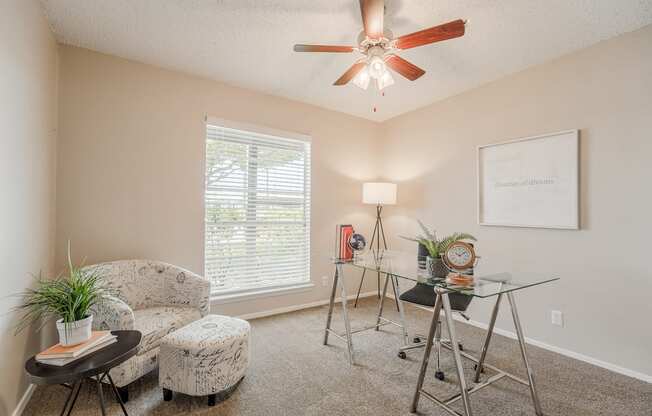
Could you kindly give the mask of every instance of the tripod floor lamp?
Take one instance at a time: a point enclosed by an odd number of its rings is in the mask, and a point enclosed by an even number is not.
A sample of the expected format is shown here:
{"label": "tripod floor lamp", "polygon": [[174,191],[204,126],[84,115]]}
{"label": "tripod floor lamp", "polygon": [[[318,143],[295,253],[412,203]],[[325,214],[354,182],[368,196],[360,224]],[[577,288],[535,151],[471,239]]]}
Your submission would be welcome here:
{"label": "tripod floor lamp", "polygon": [[[382,220],[382,209],[384,205],[395,205],[397,198],[397,185],[393,183],[373,182],[363,183],[362,195],[363,194],[362,202],[365,204],[376,205],[376,220],[371,240],[370,239],[369,248],[378,252],[382,249],[387,251],[387,245]],[[364,268],[361,278],[354,305],[356,308],[364,280],[366,272]],[[377,274],[377,288],[378,298],[380,298],[380,271]],[[398,308],[398,299],[396,301]],[[394,284],[392,279],[392,286]]]}

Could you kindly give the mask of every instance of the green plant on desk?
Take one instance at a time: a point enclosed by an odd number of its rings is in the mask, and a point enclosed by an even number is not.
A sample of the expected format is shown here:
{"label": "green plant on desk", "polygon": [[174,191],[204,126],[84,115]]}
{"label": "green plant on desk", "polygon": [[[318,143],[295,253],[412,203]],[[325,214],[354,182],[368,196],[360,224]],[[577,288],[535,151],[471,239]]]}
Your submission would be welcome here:
{"label": "green plant on desk", "polygon": [[447,270],[441,258],[449,246],[456,241],[466,240],[477,241],[473,235],[467,233],[457,232],[439,239],[436,234],[435,230],[429,230],[419,219],[418,221],[423,233],[414,237],[410,237],[400,236],[407,240],[416,242],[424,246],[428,252],[428,257],[426,263],[426,267],[434,277],[442,278],[446,276]]}
{"label": "green plant on desk", "polygon": [[424,233],[413,237],[409,237],[401,236],[401,238],[419,243],[426,247],[430,257],[435,258],[440,258],[441,256],[451,244],[457,241],[466,240],[477,241],[473,235],[467,233],[459,232],[446,236],[438,240],[435,229],[430,230],[418,219],[418,223]]}

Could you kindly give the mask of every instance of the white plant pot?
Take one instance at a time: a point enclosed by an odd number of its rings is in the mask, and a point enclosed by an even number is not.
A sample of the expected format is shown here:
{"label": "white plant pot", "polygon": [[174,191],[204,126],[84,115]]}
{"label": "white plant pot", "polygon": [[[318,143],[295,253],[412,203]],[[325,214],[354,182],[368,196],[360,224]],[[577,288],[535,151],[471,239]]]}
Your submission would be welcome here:
{"label": "white plant pot", "polygon": [[73,346],[84,342],[90,339],[92,332],[92,327],[93,315],[89,315],[89,316],[81,320],[68,323],[64,323],[62,318],[56,321],[56,325],[59,335],[59,341],[62,346]]}

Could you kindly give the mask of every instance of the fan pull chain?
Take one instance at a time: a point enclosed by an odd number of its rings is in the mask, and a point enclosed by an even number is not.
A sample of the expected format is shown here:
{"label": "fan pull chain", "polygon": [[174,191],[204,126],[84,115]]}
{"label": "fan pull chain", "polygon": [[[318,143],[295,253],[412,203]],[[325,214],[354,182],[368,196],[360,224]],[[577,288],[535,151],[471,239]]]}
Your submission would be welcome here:
{"label": "fan pull chain", "polygon": [[[373,110],[374,113],[377,112],[377,107],[375,106],[374,105]],[[385,92],[383,91],[381,91],[381,96],[383,97],[385,96]]]}

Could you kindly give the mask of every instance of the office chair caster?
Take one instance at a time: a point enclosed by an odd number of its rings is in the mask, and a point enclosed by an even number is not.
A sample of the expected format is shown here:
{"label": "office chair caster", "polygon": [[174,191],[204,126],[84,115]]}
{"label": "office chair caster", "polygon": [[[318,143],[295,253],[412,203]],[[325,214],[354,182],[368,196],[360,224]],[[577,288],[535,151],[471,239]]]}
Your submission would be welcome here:
{"label": "office chair caster", "polygon": [[462,343],[458,343],[458,347],[460,351],[464,351],[464,348]]}
{"label": "office chair caster", "polygon": [[415,343],[416,344],[421,342],[421,338],[419,337],[414,337],[413,339],[413,343]]}
{"label": "office chair caster", "polygon": [[[481,369],[481,373],[485,373],[484,365]],[[475,364],[474,366],[474,370],[477,370],[477,366],[479,365]]]}
{"label": "office chair caster", "polygon": [[398,358],[402,359],[406,359],[407,356],[405,352],[403,351],[399,351],[398,354]]}
{"label": "office chair caster", "polygon": [[444,372],[439,370],[435,372],[435,378],[436,378],[441,381],[444,381],[445,377]]}

